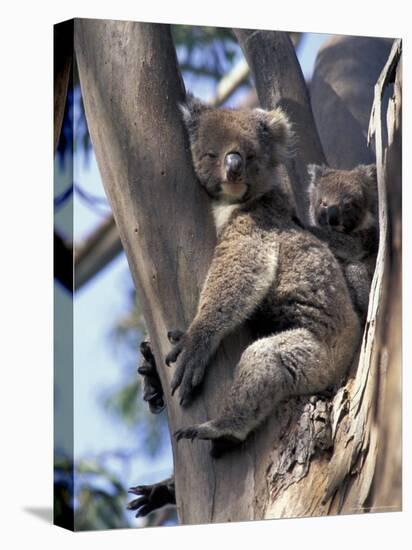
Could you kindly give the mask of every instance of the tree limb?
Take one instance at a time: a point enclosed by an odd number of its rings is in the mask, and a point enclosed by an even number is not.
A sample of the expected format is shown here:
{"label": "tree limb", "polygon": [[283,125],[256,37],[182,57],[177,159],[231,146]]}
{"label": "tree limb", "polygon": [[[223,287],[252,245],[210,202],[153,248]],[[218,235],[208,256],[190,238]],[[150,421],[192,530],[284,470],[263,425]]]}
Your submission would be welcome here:
{"label": "tree limb", "polygon": [[91,234],[85,241],[74,245],[74,258],[75,290],[79,289],[116,257],[123,250],[118,231],[112,215],[109,215]]}

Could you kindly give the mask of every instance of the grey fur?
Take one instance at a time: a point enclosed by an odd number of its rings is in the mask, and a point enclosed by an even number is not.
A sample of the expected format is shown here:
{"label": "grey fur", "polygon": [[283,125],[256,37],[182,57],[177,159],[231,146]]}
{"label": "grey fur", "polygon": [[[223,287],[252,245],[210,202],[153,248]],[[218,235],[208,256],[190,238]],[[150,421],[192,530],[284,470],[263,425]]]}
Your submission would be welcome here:
{"label": "grey fur", "polygon": [[[190,403],[194,389],[201,384],[208,364],[223,338],[247,319],[255,326],[260,336],[244,352],[239,363],[233,386],[218,418],[177,432],[176,438],[214,439],[216,455],[224,443],[235,444],[242,441],[265,420],[280,401],[292,395],[317,393],[340,382],[348,367],[359,342],[360,328],[340,266],[326,244],[294,222],[295,212],[289,189],[276,170],[284,158],[292,137],[287,117],[280,109],[270,112],[236,111],[206,107],[202,111],[198,102],[191,118],[185,115],[195,169],[200,182],[212,198],[212,208],[233,205],[219,229],[219,238],[201,295],[196,316],[185,334],[166,358],[166,363],[177,362],[172,384],[172,392],[178,389],[182,406]],[[234,152],[242,157],[242,173],[232,184],[228,182],[224,167],[226,155]]]}
{"label": "grey fur", "polygon": [[[341,264],[351,295],[354,304],[361,319],[365,320],[368,306],[370,287],[375,265],[378,246],[378,230],[376,165],[361,165],[352,170],[339,170],[331,169],[325,166],[308,165],[308,173],[311,178],[309,188],[309,206],[311,225],[311,231],[328,244],[330,248]],[[334,207],[335,222],[339,221],[339,225],[331,225],[325,212]],[[319,221],[323,221],[322,227]]]}

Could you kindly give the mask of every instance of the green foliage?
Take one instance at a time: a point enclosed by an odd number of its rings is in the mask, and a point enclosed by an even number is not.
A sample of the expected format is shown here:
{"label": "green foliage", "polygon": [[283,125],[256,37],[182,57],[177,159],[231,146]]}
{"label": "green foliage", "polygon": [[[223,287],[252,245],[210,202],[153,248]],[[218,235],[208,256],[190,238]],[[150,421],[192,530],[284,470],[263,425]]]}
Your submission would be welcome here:
{"label": "green foliage", "polygon": [[116,477],[96,463],[88,462],[81,462],[77,464],[76,491],[77,506],[75,510],[75,514],[74,521],[76,530],[88,530],[122,528],[130,526],[127,518],[124,505],[126,497],[126,492]]}
{"label": "green foliage", "polygon": [[122,485],[114,475],[95,461],[79,461],[75,463],[63,456],[56,456],[55,461],[54,474],[55,478],[54,487],[54,518],[57,525],[76,530],[92,530],[130,527],[129,521],[125,511],[126,491]]}
{"label": "green foliage", "polygon": [[173,38],[177,50],[180,67],[183,72],[187,71],[193,74],[210,77],[216,80],[220,80],[233,64],[236,53],[239,48],[231,29],[182,25],[172,25],[172,32]]}

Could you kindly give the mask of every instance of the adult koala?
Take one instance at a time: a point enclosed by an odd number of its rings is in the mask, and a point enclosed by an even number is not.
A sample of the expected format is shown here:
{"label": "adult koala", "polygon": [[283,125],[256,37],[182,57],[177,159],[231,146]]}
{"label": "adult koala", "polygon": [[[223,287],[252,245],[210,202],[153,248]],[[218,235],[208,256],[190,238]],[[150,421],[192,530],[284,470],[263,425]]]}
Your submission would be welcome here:
{"label": "adult koala", "polygon": [[176,432],[177,439],[212,439],[212,455],[218,456],[229,447],[240,443],[267,418],[280,401],[290,396],[317,393],[339,382],[347,370],[359,342],[360,327],[341,268],[327,245],[301,226],[297,221],[288,183],[281,178],[278,168],[286,159],[293,136],[287,116],[278,108],[272,111],[215,109],[189,97],[181,109],[189,136],[194,167],[199,181],[209,195],[217,229],[218,241],[200,298],[196,316],[185,333],[173,332],[169,334],[176,344],[166,358],[166,364],[177,363],[172,383],[172,394],[179,388],[180,404],[185,407],[191,402],[194,390],[201,384],[208,364],[223,338],[243,322],[249,320],[257,327],[259,337],[243,352],[233,385],[218,417],[198,425],[181,429]]}

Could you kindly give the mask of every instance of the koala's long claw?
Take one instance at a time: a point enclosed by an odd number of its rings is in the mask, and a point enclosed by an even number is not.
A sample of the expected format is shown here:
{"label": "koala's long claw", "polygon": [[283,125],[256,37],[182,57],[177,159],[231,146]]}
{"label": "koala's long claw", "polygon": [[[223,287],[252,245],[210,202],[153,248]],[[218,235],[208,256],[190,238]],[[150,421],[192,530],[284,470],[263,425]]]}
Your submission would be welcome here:
{"label": "koala's long claw", "polygon": [[175,372],[171,383],[172,394],[173,396],[176,390],[181,384],[184,377],[185,371],[185,366],[181,364],[177,367],[177,368]]}
{"label": "koala's long claw", "polygon": [[167,334],[168,339],[171,344],[177,344],[180,340],[184,334],[184,332],[179,330],[172,330],[174,331],[169,331]]}
{"label": "koala's long claw", "polygon": [[139,366],[137,370],[140,375],[145,376],[150,375],[154,375],[155,370],[149,363],[145,362],[140,366]]}
{"label": "koala's long claw", "polygon": [[143,495],[151,493],[152,487],[151,485],[138,485],[140,486],[131,487],[129,488],[128,493],[138,495]]}
{"label": "koala's long claw", "polygon": [[143,400],[147,402],[152,400],[158,396],[158,392],[152,389],[152,391],[146,393],[146,391],[143,395]]}
{"label": "koala's long claw", "polygon": [[179,402],[179,403],[181,407],[185,407],[189,406],[192,401],[193,400],[189,397],[185,396],[183,398],[182,396]]}
{"label": "koala's long claw", "polygon": [[[146,496],[142,496],[138,498],[133,500],[127,504],[127,509],[132,510],[134,510],[140,507],[144,503],[146,502],[147,498]],[[130,493],[131,493],[131,491],[127,491]]]}
{"label": "koala's long claw", "polygon": [[172,363],[176,362],[176,361],[180,354],[183,348],[182,344],[177,344],[167,355],[165,359],[166,364],[168,367]]}

